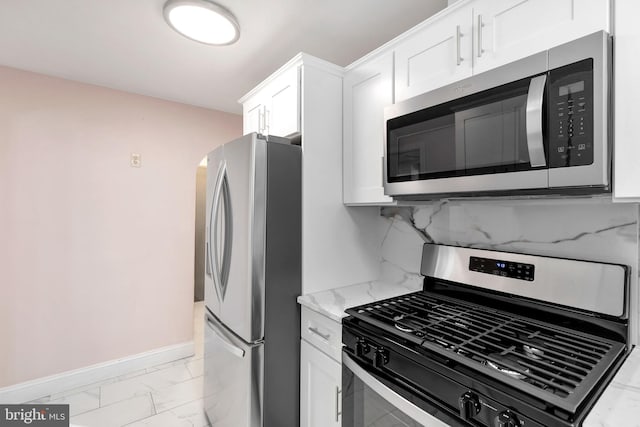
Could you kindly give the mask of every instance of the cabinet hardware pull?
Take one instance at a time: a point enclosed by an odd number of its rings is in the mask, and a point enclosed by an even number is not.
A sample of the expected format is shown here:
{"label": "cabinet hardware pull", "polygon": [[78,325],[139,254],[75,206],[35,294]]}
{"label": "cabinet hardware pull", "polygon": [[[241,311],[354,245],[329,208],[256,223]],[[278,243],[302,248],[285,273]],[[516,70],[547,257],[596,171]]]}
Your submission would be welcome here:
{"label": "cabinet hardware pull", "polygon": [[331,334],[324,334],[320,332],[317,328],[309,326],[308,329],[311,332],[321,337],[322,338],[327,341],[330,339]]}
{"label": "cabinet hardware pull", "polygon": [[478,34],[477,32],[478,38],[478,49],[477,54],[478,58],[482,57],[483,52],[482,35],[482,29],[484,25],[483,23],[482,16],[480,13],[478,16],[477,28]]}
{"label": "cabinet hardware pull", "polygon": [[335,411],[336,415],[335,420],[337,422],[339,422],[339,418],[342,413],[340,409],[339,408],[341,391],[339,387],[336,386],[336,399],[335,404],[336,402]]}
{"label": "cabinet hardware pull", "polygon": [[460,25],[456,25],[456,60],[458,67],[464,59],[461,56],[461,52],[460,39],[462,35],[460,31]]}

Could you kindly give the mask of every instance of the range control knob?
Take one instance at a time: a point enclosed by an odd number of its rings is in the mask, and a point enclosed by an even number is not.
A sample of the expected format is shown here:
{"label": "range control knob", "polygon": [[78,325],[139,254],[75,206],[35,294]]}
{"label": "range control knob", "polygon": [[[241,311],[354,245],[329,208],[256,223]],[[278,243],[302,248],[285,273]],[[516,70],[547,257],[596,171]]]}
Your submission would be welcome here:
{"label": "range control knob", "polygon": [[480,412],[481,406],[478,397],[473,392],[468,391],[459,397],[459,412],[461,419],[468,420],[472,418]]}
{"label": "range control knob", "polygon": [[358,338],[355,344],[355,346],[356,356],[361,357],[362,357],[370,351],[370,347],[368,343],[362,338]]}
{"label": "range control knob", "polygon": [[521,425],[516,415],[510,411],[507,410],[500,413],[496,418],[496,427],[520,427]]}
{"label": "range control knob", "polygon": [[389,354],[388,350],[383,347],[379,347],[375,352],[374,357],[374,365],[377,369],[381,367],[389,362]]}

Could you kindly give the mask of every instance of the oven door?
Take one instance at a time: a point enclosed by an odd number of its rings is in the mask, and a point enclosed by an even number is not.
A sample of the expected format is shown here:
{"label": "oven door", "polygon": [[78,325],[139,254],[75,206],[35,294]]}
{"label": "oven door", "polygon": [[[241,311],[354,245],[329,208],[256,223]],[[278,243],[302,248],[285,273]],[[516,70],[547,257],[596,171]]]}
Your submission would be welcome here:
{"label": "oven door", "polygon": [[[342,356],[343,368],[342,380],[343,384],[342,403],[342,427],[445,427],[451,425],[459,425],[459,421],[453,420],[445,413],[440,411],[434,404],[421,399],[420,397],[385,379],[381,373],[377,373],[370,367],[364,368],[347,354],[343,352]],[[447,420],[447,424],[433,414]]]}

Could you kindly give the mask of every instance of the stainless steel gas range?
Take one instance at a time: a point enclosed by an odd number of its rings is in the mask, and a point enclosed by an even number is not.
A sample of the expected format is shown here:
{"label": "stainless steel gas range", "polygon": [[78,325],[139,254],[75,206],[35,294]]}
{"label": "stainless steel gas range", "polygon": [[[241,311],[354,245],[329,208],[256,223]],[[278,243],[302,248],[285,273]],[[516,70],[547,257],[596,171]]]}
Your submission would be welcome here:
{"label": "stainless steel gas range", "polygon": [[629,328],[629,290],[628,267],[621,265],[427,244],[423,248],[421,272],[425,277],[422,291],[349,309],[343,323],[343,427],[438,426],[483,426],[526,427],[579,426],[601,393],[630,351]]}

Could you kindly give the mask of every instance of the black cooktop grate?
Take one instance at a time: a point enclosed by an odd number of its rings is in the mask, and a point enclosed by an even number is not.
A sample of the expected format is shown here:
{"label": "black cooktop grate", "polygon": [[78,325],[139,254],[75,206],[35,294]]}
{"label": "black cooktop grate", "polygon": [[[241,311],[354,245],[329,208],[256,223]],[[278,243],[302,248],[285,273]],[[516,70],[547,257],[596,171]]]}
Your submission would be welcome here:
{"label": "black cooktop grate", "polygon": [[582,333],[540,321],[439,295],[434,295],[424,292],[417,292],[405,296],[393,298],[347,310],[348,314],[407,338],[420,345],[445,354],[485,373],[543,398],[568,410],[575,410],[608,367],[624,349],[623,344]]}

